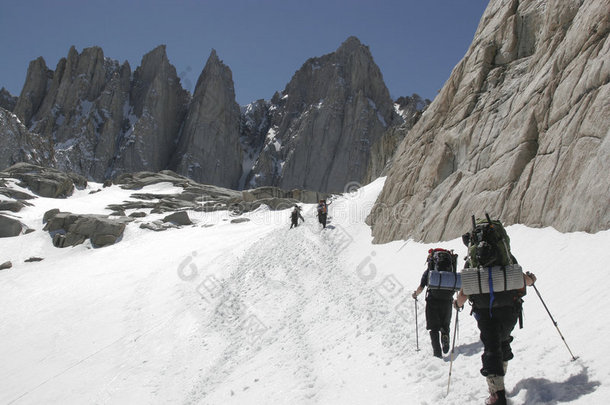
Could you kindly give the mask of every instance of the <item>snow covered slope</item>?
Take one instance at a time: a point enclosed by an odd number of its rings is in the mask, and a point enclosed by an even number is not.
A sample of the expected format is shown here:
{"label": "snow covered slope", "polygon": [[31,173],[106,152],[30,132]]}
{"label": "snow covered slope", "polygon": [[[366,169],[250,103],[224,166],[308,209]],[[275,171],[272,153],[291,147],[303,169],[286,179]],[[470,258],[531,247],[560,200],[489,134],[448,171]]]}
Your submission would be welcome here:
{"label": "snow covered slope", "polygon": [[[415,302],[409,297],[419,282],[429,247],[453,248],[462,258],[466,250],[459,239],[430,246],[409,241],[375,245],[364,221],[384,183],[382,178],[354,193],[339,197],[330,205],[330,228],[321,230],[311,205],[303,205],[305,224],[290,230],[289,211],[258,210],[244,215],[250,222],[232,223],[228,212],[189,213],[196,225],[157,233],[141,229],[136,222],[129,224],[120,243],[99,250],[86,245],[63,249],[53,248],[49,235],[42,231],[42,214],[51,207],[78,213],[109,213],[105,205],[128,199],[130,192],[114,186],[89,195],[95,184],[65,200],[39,198],[17,215],[37,232],[14,238],[0,238],[0,263],[11,259],[13,268],[0,271],[0,404],[81,403],[313,404],[481,404],[486,396],[485,380],[479,373],[481,348],[475,323],[467,309],[459,314],[459,327],[450,393],[446,396],[450,357],[433,359],[425,326],[423,301],[418,302],[419,347],[416,351]],[[553,229],[508,228],[514,253],[524,268],[537,274],[537,285],[573,352],[580,358],[574,363],[533,289],[525,298],[525,328],[514,332],[515,359],[508,365],[507,390],[512,404],[604,404],[610,393],[610,366],[606,352],[610,298],[606,290],[610,232],[562,234]],[[143,192],[171,192],[172,186],[163,184],[146,187]],[[44,258],[41,262],[23,262],[33,256]]]}

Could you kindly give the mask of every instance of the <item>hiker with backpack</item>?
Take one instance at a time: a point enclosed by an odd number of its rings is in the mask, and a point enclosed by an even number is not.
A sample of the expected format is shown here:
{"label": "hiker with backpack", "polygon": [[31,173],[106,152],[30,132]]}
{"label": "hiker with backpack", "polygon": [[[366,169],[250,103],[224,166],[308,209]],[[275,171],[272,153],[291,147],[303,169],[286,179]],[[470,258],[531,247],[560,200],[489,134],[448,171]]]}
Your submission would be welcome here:
{"label": "hiker with backpack", "polygon": [[328,211],[328,205],[330,204],[327,204],[326,200],[320,200],[318,205],[317,208],[317,214],[320,224],[322,224],[323,228],[326,228],[327,219]]}
{"label": "hiker with backpack", "polygon": [[477,220],[472,217],[472,231],[463,235],[462,239],[468,250],[465,267],[461,273],[461,288],[454,302],[455,309],[461,308],[468,299],[472,307],[472,313],[476,320],[484,350],[481,357],[482,363],[481,373],[486,379],[490,395],[485,403],[489,405],[501,405],[506,404],[504,377],[507,371],[508,361],[514,357],[510,344],[514,338],[510,335],[519,320],[521,327],[522,298],[526,293],[526,287],[534,284],[537,278],[531,273],[524,274],[510,250],[510,240],[500,220],[492,220],[487,213],[486,218]]}
{"label": "hiker with backpack", "polygon": [[[452,313],[452,304],[456,283],[457,255],[452,252],[441,248],[428,250],[427,267],[422,275],[420,283],[417,289],[413,292],[412,296],[415,300],[425,287],[427,287],[426,296],[426,328],[429,332],[434,356],[442,359],[442,353],[448,353],[450,342],[449,332]],[[443,275],[445,280],[443,283]]]}
{"label": "hiker with backpack", "polygon": [[296,204],[291,214],[291,225],[290,229],[291,229],[298,226],[298,222],[299,218],[304,222],[306,221],[304,219],[300,212],[301,210],[302,209],[298,206]]}

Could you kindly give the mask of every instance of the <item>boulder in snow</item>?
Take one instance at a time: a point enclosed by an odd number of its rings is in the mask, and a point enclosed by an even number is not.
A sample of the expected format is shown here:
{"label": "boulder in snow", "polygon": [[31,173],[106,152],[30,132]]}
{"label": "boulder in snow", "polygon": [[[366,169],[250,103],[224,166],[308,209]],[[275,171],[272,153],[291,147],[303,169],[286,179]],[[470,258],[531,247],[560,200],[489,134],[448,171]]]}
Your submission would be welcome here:
{"label": "boulder in snow", "polygon": [[173,223],[177,225],[191,225],[192,223],[186,211],[180,211],[169,215],[164,218],[163,217],[163,222],[169,222]]}
{"label": "boulder in snow", "polygon": [[20,235],[22,233],[24,226],[21,222],[15,219],[2,215],[0,215],[0,238],[5,237],[12,237]]}
{"label": "boulder in snow", "polygon": [[127,222],[130,222],[126,218],[112,219],[105,216],[88,214],[86,215],[80,215],[64,212],[60,212],[49,218],[44,230],[49,231],[53,236],[53,243],[55,247],[75,246],[82,243],[87,239],[90,239],[94,247],[104,247],[116,243],[122,236]]}
{"label": "boulder in snow", "polygon": [[50,168],[43,167],[26,163],[18,163],[2,171],[1,177],[8,177],[17,179],[21,181],[20,185],[29,189],[36,194],[43,197],[56,198],[63,198],[72,195],[75,186],[78,188],[84,188],[87,184],[87,180],[83,177],[73,173],[66,173]]}

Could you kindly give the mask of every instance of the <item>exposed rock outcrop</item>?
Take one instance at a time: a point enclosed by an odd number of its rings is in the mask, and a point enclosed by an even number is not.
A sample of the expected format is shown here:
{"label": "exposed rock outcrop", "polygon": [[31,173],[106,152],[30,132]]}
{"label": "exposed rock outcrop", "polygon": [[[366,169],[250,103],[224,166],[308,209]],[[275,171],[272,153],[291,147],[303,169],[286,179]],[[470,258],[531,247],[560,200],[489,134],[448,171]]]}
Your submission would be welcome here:
{"label": "exposed rock outcrop", "polygon": [[244,107],[241,116],[241,143],[243,152],[242,175],[239,184],[239,189],[244,189],[247,179],[253,175],[251,171],[265,145],[266,136],[269,131],[271,123],[271,114],[270,103],[264,100],[259,100]]}
{"label": "exposed rock outcrop", "polygon": [[115,243],[122,237],[126,224],[131,220],[126,218],[108,218],[107,216],[88,214],[74,214],[67,212],[59,212],[49,217],[44,229],[50,233],[53,239],[54,246],[61,247],[75,246],[89,239],[94,247],[104,247]]}
{"label": "exposed rock outcrop", "polygon": [[4,215],[0,215],[0,238],[8,237],[12,237],[20,235],[26,227],[18,220]]}
{"label": "exposed rock outcrop", "polygon": [[0,90],[0,107],[12,112],[14,109],[16,105],[18,97],[14,96],[7,90],[3,87]]}
{"label": "exposed rock outcrop", "polygon": [[117,204],[111,204],[107,208],[123,215],[126,210],[141,209],[150,209],[152,213],[160,213],[190,210],[201,212],[209,212],[226,210],[240,214],[254,210],[264,204],[274,210],[291,208],[297,203],[314,203],[321,199],[328,197],[330,195],[306,190],[294,190],[288,191],[273,187],[263,187],[242,192],[220,187],[201,184],[171,171],[163,171],[159,173],[145,172],[121,175],[114,182],[124,189],[138,190],[146,186],[163,182],[167,182],[181,188],[179,192],[168,194],[135,193],[131,195],[131,200]]}
{"label": "exposed rock outcrop", "polygon": [[30,132],[21,122],[16,115],[0,107],[0,170],[19,162],[27,162],[40,165],[49,166],[54,165],[54,157],[53,150],[50,143],[38,135]]}
{"label": "exposed rock outcrop", "polygon": [[604,0],[579,1],[575,0],[492,0],[483,15],[472,44],[462,61],[457,65],[440,93],[400,145],[383,190],[368,219],[376,242],[411,238],[430,242],[457,237],[468,229],[471,214],[483,215],[485,211],[509,224],[522,223],[531,226],[552,226],[561,231],[596,231],[610,228],[610,176],[610,102],[610,40],[610,4]]}
{"label": "exposed rock outcrop", "polygon": [[253,187],[271,185],[286,189],[300,188],[329,192],[342,192],[348,183],[355,181],[360,182],[364,179],[369,162],[371,146],[381,137],[388,127],[399,120],[381,74],[368,48],[360,43],[356,37],[350,37],[333,53],[317,58],[309,59],[295,74],[282,93],[278,93],[272,98],[269,109],[270,123],[264,146],[249,175],[246,186]]}
{"label": "exposed rock outcrop", "polygon": [[213,49],[198,80],[180,138],[176,154],[175,171],[201,183],[211,184],[234,189],[238,188],[242,172],[242,153],[240,141],[240,110],[238,105],[235,101],[235,96],[231,70],[221,62]]}
{"label": "exposed rock outcrop", "polygon": [[0,200],[0,211],[4,211],[19,212],[25,205],[23,202],[19,201],[12,201]]}
{"label": "exposed rock outcrop", "polygon": [[273,198],[294,200],[298,202],[313,204],[323,199],[329,198],[331,194],[325,193],[321,193],[313,191],[295,189],[290,191],[284,190],[274,187],[266,186],[268,187],[261,187],[254,189],[246,190],[242,192],[242,197],[244,201],[249,202],[260,200]]}
{"label": "exposed rock outcrop", "polygon": [[391,164],[395,152],[407,133],[416,123],[431,102],[427,99],[422,99],[418,94],[414,94],[410,97],[399,97],[394,105],[396,112],[401,116],[404,121],[402,124],[390,127],[371,147],[370,159],[366,175],[363,181],[364,184],[368,183],[381,176],[386,174]]}
{"label": "exposed rock outcrop", "polygon": [[81,176],[70,172],[66,173],[58,170],[25,163],[18,163],[0,172],[0,178],[13,178],[20,181],[20,186],[30,189],[33,193],[42,197],[57,198],[64,198],[72,195],[75,187],[82,189],[87,186],[87,180]]}
{"label": "exposed rock outcrop", "polygon": [[191,225],[192,223],[186,211],[178,211],[163,218],[162,222],[169,222],[178,225]]}

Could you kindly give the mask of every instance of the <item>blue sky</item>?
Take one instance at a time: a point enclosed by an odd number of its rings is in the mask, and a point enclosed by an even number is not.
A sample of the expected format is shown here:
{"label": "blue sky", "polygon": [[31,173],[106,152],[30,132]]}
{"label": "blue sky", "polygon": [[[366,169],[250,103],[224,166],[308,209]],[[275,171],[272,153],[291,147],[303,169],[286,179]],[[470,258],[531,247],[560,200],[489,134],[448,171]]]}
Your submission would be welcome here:
{"label": "blue sky", "polygon": [[295,72],[308,58],[324,55],[337,49],[344,40],[353,35],[369,47],[393,98],[417,93],[423,97],[433,99],[468,48],[488,0],[308,0],[294,1],[290,0],[128,1],[86,1],[60,0],[56,1],[0,0],[0,85],[16,96],[21,91],[29,62],[39,56],[44,58],[49,68],[54,70],[59,59],[66,56],[71,45],[75,45],[78,51],[90,46],[101,45],[105,56],[121,61],[128,60],[133,70],[139,65],[143,55],[160,44],[166,44],[169,60],[176,68],[185,88],[192,90],[212,49],[216,49],[219,57],[232,70],[237,101],[241,106],[257,99],[270,99],[275,91],[283,90]]}

